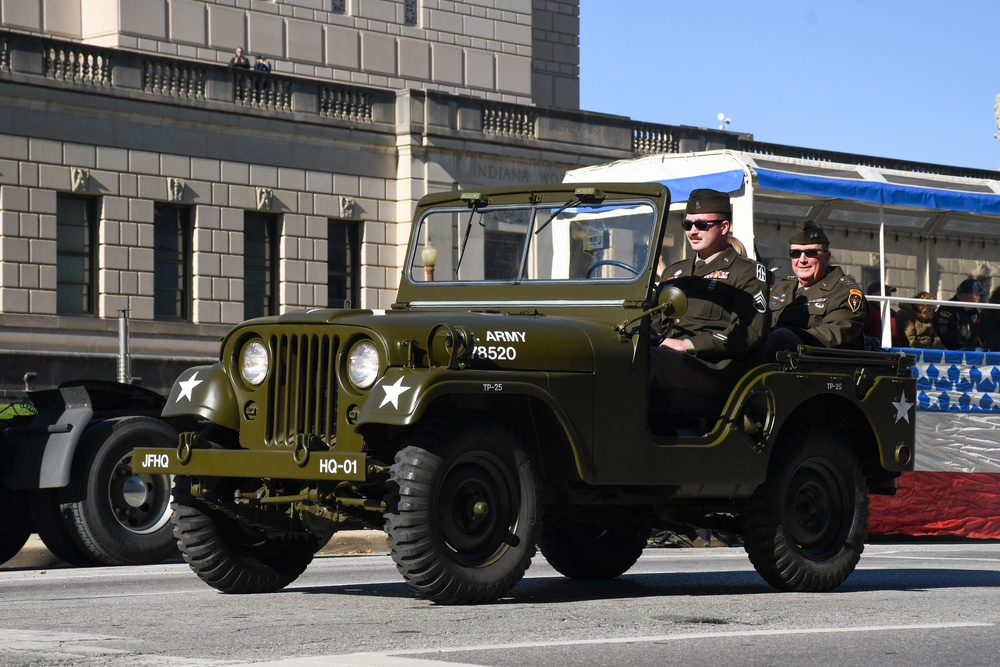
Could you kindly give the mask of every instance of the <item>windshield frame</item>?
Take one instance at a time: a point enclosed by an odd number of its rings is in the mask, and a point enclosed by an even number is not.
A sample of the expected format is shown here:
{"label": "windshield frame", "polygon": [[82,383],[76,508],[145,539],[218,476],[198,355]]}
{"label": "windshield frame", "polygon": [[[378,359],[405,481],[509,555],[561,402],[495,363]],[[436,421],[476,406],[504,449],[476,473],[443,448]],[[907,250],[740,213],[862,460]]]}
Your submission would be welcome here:
{"label": "windshield frame", "polygon": [[[651,250],[661,248],[664,220],[669,210],[669,191],[660,183],[618,183],[582,184],[576,183],[517,187],[483,188],[472,191],[456,191],[427,195],[418,202],[410,232],[410,241],[401,271],[397,307],[402,307],[411,302],[442,304],[450,303],[470,305],[480,303],[529,304],[550,303],[559,304],[648,302],[655,284],[658,253]],[[420,255],[425,246],[419,234],[427,214],[445,209],[460,216],[464,225],[471,208],[513,206],[543,208],[550,213],[587,190],[595,192],[603,209],[631,204],[652,206],[650,250],[636,276],[586,279],[522,279],[523,274],[499,280],[448,280],[437,275],[430,281],[424,280]],[[524,268],[524,255],[536,241],[535,233],[548,216],[536,215],[525,235],[532,235],[520,247],[520,268]],[[587,206],[598,203],[596,199]]]}

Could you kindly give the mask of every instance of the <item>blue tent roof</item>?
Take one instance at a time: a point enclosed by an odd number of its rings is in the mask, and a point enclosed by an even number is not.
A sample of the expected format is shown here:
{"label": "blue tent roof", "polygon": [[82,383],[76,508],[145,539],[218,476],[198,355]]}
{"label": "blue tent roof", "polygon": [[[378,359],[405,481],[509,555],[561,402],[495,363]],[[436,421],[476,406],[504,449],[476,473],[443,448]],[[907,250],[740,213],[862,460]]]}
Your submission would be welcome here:
{"label": "blue tent roof", "polygon": [[[804,195],[824,199],[839,199],[900,207],[961,212],[975,214],[1000,216],[1000,194],[966,192],[966,191],[905,185],[869,180],[818,176],[761,168],[753,168],[756,184],[760,190]],[[710,188],[726,192],[734,192],[742,187],[745,173],[741,170],[731,170],[704,175],[658,181],[670,189],[672,201],[686,201],[693,189]]]}

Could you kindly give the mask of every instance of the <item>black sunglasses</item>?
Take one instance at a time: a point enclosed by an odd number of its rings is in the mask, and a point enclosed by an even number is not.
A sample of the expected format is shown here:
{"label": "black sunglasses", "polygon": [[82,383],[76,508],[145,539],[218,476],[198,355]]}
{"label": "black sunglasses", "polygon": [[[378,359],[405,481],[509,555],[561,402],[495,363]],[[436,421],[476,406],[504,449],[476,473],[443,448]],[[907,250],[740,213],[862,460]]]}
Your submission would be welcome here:
{"label": "black sunglasses", "polygon": [[792,259],[797,259],[804,254],[807,258],[814,259],[820,256],[824,251],[820,249],[811,248],[809,249],[790,249],[789,254]]}
{"label": "black sunglasses", "polygon": [[705,231],[713,225],[718,224],[726,220],[727,219],[713,220],[703,220],[693,221],[685,219],[681,221],[681,225],[684,231],[691,231],[692,226],[701,231]]}

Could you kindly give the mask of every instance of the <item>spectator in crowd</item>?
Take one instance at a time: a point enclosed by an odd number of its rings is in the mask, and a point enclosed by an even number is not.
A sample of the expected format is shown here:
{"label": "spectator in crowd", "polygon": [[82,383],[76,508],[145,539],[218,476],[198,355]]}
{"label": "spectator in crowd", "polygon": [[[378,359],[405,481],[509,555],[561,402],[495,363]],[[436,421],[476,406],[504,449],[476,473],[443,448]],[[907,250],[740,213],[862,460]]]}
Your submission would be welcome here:
{"label": "spectator in crowd", "polygon": [[229,61],[229,65],[231,68],[250,69],[251,65],[248,58],[244,55],[244,51],[242,47],[236,47],[234,57]]}
{"label": "spectator in crowd", "polygon": [[735,237],[730,234],[728,237],[728,242],[740,255],[744,257],[749,257],[745,246],[739,239]]}
{"label": "spectator in crowd", "polygon": [[271,72],[271,66],[267,62],[263,55],[256,55],[256,62],[253,68],[255,71],[264,72]]}
{"label": "spectator in crowd", "polygon": [[777,352],[784,350],[793,350],[802,345],[836,348],[859,349],[864,346],[864,329],[867,309],[863,293],[852,277],[837,266],[830,265],[829,238],[817,224],[809,219],[790,239],[790,254],[794,275],[777,282],[772,289],[769,303],[771,330],[763,354],[764,361],[775,361]]}
{"label": "spectator in crowd", "polygon": [[[864,336],[876,338],[881,342],[883,325],[881,314],[883,306],[881,301],[869,301],[864,330]],[[904,346],[902,337],[898,330],[896,318],[896,311],[890,310],[890,322],[891,342],[892,346]],[[866,296],[882,296],[882,284],[878,280],[868,285]],[[885,296],[889,296],[897,291],[895,287],[885,285]]]}
{"label": "spectator in crowd", "polygon": [[[902,303],[896,314],[897,326],[902,336],[901,347],[922,348],[939,348],[943,346],[938,339],[932,324],[932,320],[936,307],[933,303],[923,304]],[[926,291],[922,291],[916,294],[915,298],[933,300],[937,297]]]}
{"label": "spectator in crowd", "polygon": [[[979,309],[974,306],[948,305],[937,308],[932,320],[934,330],[944,347],[951,350],[978,350],[983,348],[980,333],[981,323]],[[973,278],[968,278],[959,285],[956,294],[950,301],[962,303],[981,303],[986,293],[981,283]]]}
{"label": "spectator in crowd", "polygon": [[[981,327],[980,331],[983,348],[987,350],[1000,350],[1000,309],[984,308],[981,312]],[[991,304],[1000,304],[1000,287],[997,287],[991,292],[987,301]]]}
{"label": "spectator in crowd", "polygon": [[733,386],[751,366],[767,332],[768,283],[766,270],[762,265],[743,256],[729,243],[732,209],[728,194],[710,189],[697,189],[691,192],[681,226],[694,256],[672,264],[662,271],[663,283],[680,289],[687,296],[687,309],[675,322],[660,345],[650,349],[650,388],[657,390],[679,390],[704,397],[717,398],[728,396]]}

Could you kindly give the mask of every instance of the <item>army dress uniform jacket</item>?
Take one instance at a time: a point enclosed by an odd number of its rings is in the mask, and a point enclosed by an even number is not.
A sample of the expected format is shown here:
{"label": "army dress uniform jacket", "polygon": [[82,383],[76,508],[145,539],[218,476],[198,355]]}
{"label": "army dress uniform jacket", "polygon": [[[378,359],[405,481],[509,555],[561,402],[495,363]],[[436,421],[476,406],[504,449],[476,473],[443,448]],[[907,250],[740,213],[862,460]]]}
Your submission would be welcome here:
{"label": "army dress uniform jacket", "polygon": [[766,270],[762,265],[743,257],[733,247],[728,247],[706,264],[693,258],[674,263],[663,272],[662,286],[672,285],[682,290],[687,298],[687,310],[673,325],[668,337],[689,340],[694,348],[687,353],[713,370],[723,370],[734,362],[746,362],[740,366],[749,366],[757,349],[763,344],[768,332],[767,308],[769,289]]}
{"label": "army dress uniform jacket", "polygon": [[807,288],[802,287],[794,275],[783,279],[773,286],[770,297],[771,327],[789,329],[798,336],[803,343],[832,348],[858,349],[864,346],[863,332],[867,315],[867,303],[859,286],[837,266],[830,266],[824,278]]}

